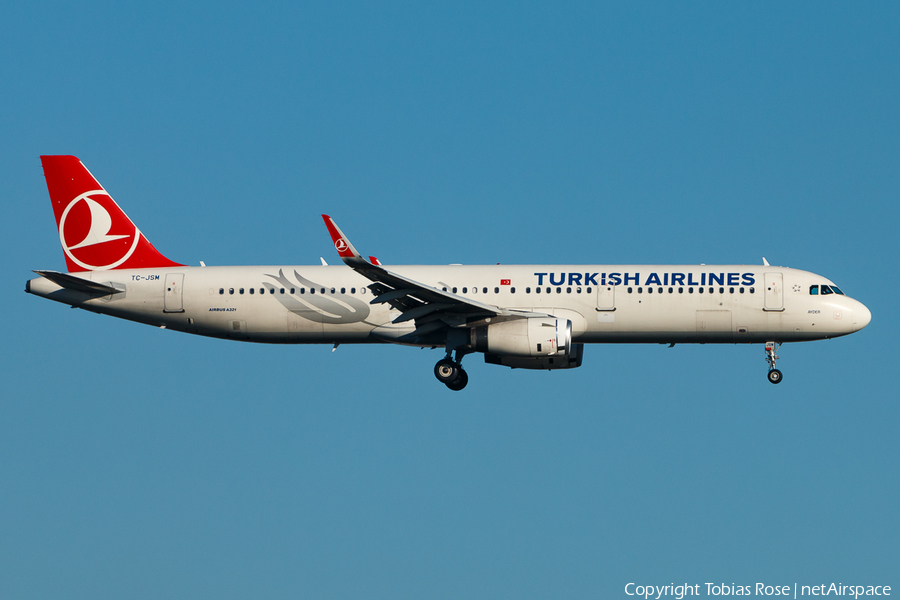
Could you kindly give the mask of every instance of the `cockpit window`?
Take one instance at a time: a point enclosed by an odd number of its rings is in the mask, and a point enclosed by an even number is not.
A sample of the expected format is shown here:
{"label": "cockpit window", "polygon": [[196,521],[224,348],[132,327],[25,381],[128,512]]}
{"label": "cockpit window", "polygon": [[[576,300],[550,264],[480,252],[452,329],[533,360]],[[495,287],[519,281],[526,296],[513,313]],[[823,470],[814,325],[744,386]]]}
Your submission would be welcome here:
{"label": "cockpit window", "polygon": [[844,295],[844,293],[836,286],[832,285],[820,284],[822,285],[814,285],[810,286],[810,295],[817,295],[821,293],[821,295],[833,294]]}

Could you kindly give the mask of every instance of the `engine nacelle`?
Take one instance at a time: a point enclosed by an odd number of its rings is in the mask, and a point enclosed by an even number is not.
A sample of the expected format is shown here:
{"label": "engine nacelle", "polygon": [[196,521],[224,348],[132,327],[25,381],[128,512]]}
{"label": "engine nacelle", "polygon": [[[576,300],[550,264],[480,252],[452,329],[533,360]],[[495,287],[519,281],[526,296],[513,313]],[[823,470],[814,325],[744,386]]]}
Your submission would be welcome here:
{"label": "engine nacelle", "polygon": [[507,321],[476,328],[473,332],[473,344],[477,352],[484,352],[486,363],[503,365],[513,368],[540,369],[547,370],[554,369],[573,368],[581,365],[583,354],[583,344],[572,344],[572,328],[570,320],[548,317],[534,317]]}
{"label": "engine nacelle", "polygon": [[569,353],[559,356],[528,358],[512,357],[493,354],[485,354],[485,363],[506,366],[513,368],[544,370],[551,370],[573,368],[581,366],[582,362],[584,345],[580,343],[573,344]]}

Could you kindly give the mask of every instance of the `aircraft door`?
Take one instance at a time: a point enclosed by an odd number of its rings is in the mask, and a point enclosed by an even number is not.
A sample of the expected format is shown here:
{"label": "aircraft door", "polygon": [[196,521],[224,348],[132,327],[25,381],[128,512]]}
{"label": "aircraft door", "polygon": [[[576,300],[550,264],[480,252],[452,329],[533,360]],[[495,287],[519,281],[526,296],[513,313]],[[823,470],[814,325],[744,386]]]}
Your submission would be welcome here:
{"label": "aircraft door", "polygon": [[765,306],[764,310],[769,311],[784,311],[783,296],[783,277],[782,273],[764,273],[765,291]]}
{"label": "aircraft door", "polygon": [[597,311],[615,311],[615,286],[609,285],[602,285],[597,287]]}
{"label": "aircraft door", "polygon": [[184,273],[168,273],[165,278],[164,312],[169,313],[175,313],[184,312],[183,305],[183,287]]}

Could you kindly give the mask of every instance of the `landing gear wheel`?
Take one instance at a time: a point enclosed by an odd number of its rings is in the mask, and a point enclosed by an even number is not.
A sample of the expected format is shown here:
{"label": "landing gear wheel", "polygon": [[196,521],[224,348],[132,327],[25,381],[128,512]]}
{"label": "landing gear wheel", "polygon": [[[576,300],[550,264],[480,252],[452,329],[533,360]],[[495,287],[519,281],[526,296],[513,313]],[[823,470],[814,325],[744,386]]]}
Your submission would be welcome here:
{"label": "landing gear wheel", "polygon": [[781,342],[770,341],[765,343],[766,361],[769,365],[769,369],[767,377],[772,384],[777,384],[781,382],[783,378],[781,371],[775,368],[776,364],[776,361],[779,357],[775,354],[777,349],[781,346]]}
{"label": "landing gear wheel", "polygon": [[446,384],[449,389],[453,391],[460,391],[465,388],[468,382],[468,377],[466,372],[460,368],[458,374],[457,378],[452,382]]}
{"label": "landing gear wheel", "polygon": [[447,358],[445,358],[437,362],[434,369],[435,376],[440,382],[449,386],[452,383],[456,381],[462,371],[458,364]]}

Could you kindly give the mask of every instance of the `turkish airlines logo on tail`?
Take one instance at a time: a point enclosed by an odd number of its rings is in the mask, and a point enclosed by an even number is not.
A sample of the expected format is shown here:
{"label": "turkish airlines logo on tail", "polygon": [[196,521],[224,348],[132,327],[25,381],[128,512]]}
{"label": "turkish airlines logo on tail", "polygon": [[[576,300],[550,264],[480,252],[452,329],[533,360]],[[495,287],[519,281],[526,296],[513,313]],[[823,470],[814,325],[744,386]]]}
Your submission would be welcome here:
{"label": "turkish airlines logo on tail", "polygon": [[348,246],[343,238],[340,238],[335,241],[335,246],[336,250],[340,253],[347,252]]}
{"label": "turkish airlines logo on tail", "polygon": [[66,254],[74,263],[88,270],[102,270],[115,268],[127,260],[134,252],[140,239],[141,233],[104,190],[96,190],[79,195],[70,202],[61,215],[59,223],[59,232],[61,244]]}

